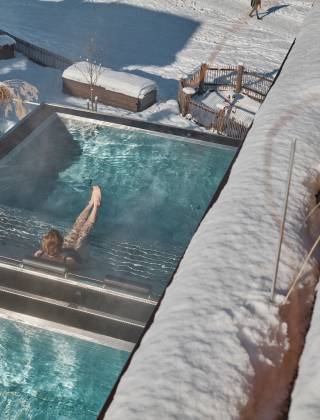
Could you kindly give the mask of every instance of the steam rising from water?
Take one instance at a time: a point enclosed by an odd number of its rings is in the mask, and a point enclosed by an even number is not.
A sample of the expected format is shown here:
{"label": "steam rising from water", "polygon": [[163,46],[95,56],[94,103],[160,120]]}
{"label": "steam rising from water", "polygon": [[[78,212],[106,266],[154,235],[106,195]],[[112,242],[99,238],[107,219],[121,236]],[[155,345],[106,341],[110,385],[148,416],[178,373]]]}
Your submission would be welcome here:
{"label": "steam rising from water", "polygon": [[66,232],[89,199],[91,184],[99,184],[103,192],[103,203],[98,220],[86,246],[87,260],[81,273],[101,277],[106,275],[146,282],[152,285],[157,294],[161,293],[182,254],[233,156],[234,151],[214,148],[183,141],[176,141],[146,132],[96,125],[81,121],[56,119],[48,129],[40,133],[25,147],[8,156],[0,167],[0,228],[1,254],[16,246],[17,252],[29,250],[29,254],[37,247],[42,234],[52,226]]}

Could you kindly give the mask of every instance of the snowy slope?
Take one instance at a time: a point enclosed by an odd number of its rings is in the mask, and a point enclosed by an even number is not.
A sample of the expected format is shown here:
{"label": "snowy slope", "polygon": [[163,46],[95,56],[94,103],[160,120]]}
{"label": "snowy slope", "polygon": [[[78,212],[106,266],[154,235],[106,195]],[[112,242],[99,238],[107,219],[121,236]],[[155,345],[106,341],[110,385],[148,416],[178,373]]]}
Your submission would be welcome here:
{"label": "snowy slope", "polygon": [[308,17],[280,77],[259,111],[252,129],[234,166],[229,180],[218,201],[208,214],[193,238],[176,274],[166,293],[152,326],[147,332],[126,373],[121,380],[113,401],[106,415],[107,420],[163,419],[276,419],[288,395],[288,387],[293,378],[313,295],[313,286],[317,278],[315,259],[311,262],[300,288],[292,296],[290,304],[280,308],[268,302],[275,261],[291,142],[294,137],[298,139],[277,290],[277,303],[279,304],[310,246],[311,237],[303,227],[304,216],[314,198],[303,182],[308,176],[310,168],[318,162],[320,149],[320,112],[319,101],[320,75],[319,71],[320,55],[319,34],[320,6],[319,1]]}
{"label": "snowy slope", "polygon": [[[0,0],[0,28],[29,41],[77,61],[86,55],[86,47],[91,37],[95,39],[97,60],[107,67],[117,70],[128,71],[155,81],[159,87],[158,103],[135,117],[153,121],[189,127],[191,123],[180,117],[176,99],[178,86],[176,81],[183,75],[190,72],[202,62],[237,64],[242,61],[249,67],[256,68],[266,72],[270,76],[275,75],[306,13],[311,6],[312,0],[292,0],[288,2],[269,0],[263,0],[264,14],[269,13],[260,21],[248,17],[250,0],[124,0],[116,2],[112,0],[78,0],[58,1],[18,0]],[[46,100],[49,95],[55,100],[57,95],[52,86],[58,88],[60,84],[61,72],[56,72],[49,76],[53,78],[41,90],[41,97]],[[70,103],[86,106],[86,101],[67,98],[61,94],[60,101]],[[99,111],[120,112],[112,108],[100,107]],[[28,77],[28,73],[20,66],[20,77]],[[41,83],[42,76],[34,80],[35,84]],[[130,112],[121,111],[124,116]]]}

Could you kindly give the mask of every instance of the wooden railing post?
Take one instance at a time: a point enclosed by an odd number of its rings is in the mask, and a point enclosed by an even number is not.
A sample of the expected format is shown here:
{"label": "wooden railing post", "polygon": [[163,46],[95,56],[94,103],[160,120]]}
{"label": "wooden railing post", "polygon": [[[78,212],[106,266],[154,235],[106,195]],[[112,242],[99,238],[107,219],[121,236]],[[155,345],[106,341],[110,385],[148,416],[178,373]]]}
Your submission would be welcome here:
{"label": "wooden railing post", "polygon": [[[194,89],[189,87],[187,87],[182,90],[182,94],[183,100],[182,107],[181,112],[182,110],[182,116],[186,116],[189,112],[189,105],[190,99],[192,95],[194,92]],[[189,89],[193,91],[191,94],[185,91]]]}
{"label": "wooden railing post", "polygon": [[225,107],[223,104],[219,104],[217,105],[218,111],[216,115],[215,129],[217,130],[218,134],[219,134],[223,133],[224,129],[225,119]]}
{"label": "wooden railing post", "polygon": [[202,63],[200,68],[199,77],[199,90],[202,91],[203,86],[207,70],[208,67],[206,63]]}
{"label": "wooden railing post", "polygon": [[244,66],[241,62],[238,66],[237,74],[236,85],[235,91],[236,93],[240,93],[242,88],[242,81],[244,69]]}

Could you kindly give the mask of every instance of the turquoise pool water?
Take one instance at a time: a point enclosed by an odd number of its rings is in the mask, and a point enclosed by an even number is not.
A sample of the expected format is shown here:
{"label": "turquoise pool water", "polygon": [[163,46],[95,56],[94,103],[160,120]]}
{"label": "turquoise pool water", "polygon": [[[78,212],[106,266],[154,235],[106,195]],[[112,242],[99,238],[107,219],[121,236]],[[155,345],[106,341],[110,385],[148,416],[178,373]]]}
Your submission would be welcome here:
{"label": "turquoise pool water", "polygon": [[42,234],[53,226],[65,232],[70,228],[75,218],[89,198],[91,184],[99,184],[103,191],[103,205],[94,231],[90,234],[84,254],[85,259],[80,273],[99,278],[109,276],[138,281],[151,285],[154,296],[158,296],[162,291],[181,257],[235,153],[234,149],[214,146],[205,142],[191,142],[184,138],[175,138],[164,134],[107,125],[100,125],[92,122],[62,118],[56,120],[0,162],[0,254],[10,256],[22,256],[37,248]]}
{"label": "turquoise pool water", "polygon": [[78,339],[50,332],[4,319],[0,319],[0,420],[95,420],[122,369],[127,360],[129,353]]}

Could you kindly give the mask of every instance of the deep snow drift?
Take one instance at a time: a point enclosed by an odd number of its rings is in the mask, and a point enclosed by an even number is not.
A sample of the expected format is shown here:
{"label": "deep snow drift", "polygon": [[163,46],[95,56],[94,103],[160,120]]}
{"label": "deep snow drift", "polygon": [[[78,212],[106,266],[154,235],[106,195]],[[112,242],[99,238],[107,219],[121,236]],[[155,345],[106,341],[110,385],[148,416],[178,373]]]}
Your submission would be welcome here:
{"label": "deep snow drift", "polygon": [[[145,335],[127,371],[121,380],[113,401],[106,415],[106,419],[164,419],[274,419],[283,407],[295,372],[297,354],[301,348],[316,279],[315,260],[311,261],[303,280],[291,298],[291,304],[278,308],[310,245],[311,239],[303,223],[307,211],[314,200],[313,194],[304,184],[310,169],[319,159],[320,108],[319,104],[320,82],[319,66],[320,62],[319,28],[320,6],[318,2],[308,16],[280,77],[257,114],[256,119],[234,166],[229,180],[218,201],[209,212],[192,240],[172,283],[168,288],[152,325]],[[294,137],[298,140],[278,280],[276,305],[270,305],[269,298],[277,248],[291,142]]]}

